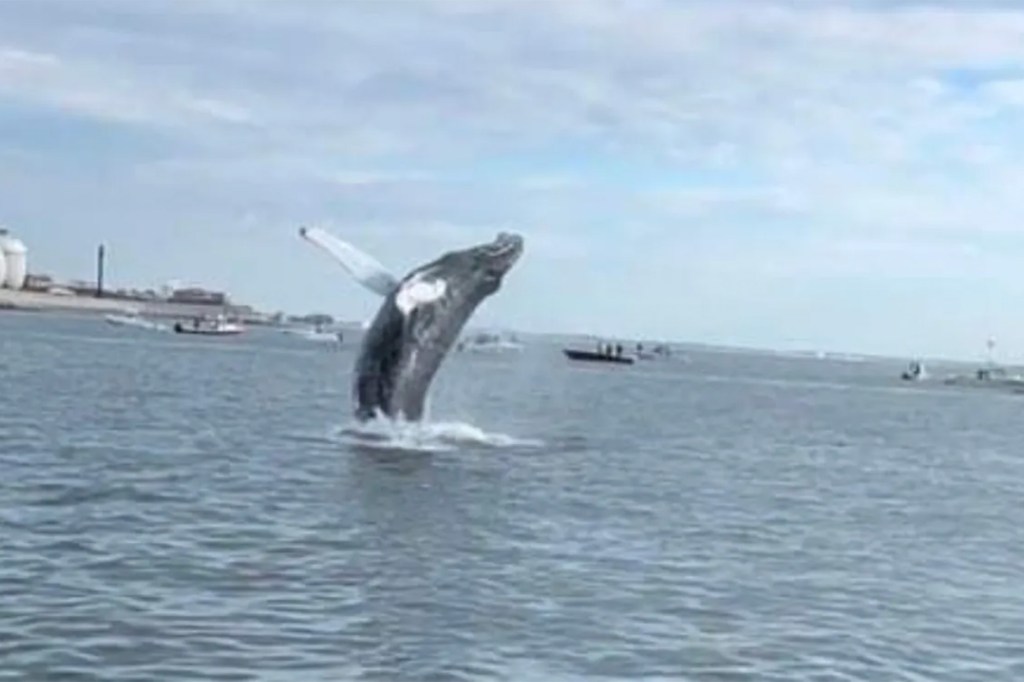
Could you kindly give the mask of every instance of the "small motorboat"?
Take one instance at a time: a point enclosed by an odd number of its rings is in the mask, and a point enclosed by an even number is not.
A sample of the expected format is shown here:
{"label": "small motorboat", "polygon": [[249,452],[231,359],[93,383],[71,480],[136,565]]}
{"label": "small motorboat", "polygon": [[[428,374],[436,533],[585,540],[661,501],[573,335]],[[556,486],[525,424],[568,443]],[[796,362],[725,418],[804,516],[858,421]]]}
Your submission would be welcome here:
{"label": "small motorboat", "polygon": [[947,377],[943,383],[947,385],[1000,388],[1009,389],[1016,393],[1024,391],[1024,375],[1017,373],[1010,373],[1005,367],[990,366],[977,369],[973,375],[955,375]]}
{"label": "small motorboat", "polygon": [[168,329],[166,325],[146,319],[135,312],[124,314],[111,313],[104,316],[105,321],[109,324],[113,326],[131,327],[155,331],[165,331]]}
{"label": "small motorboat", "polygon": [[523,350],[524,346],[514,335],[505,336],[493,333],[479,333],[460,341],[457,346],[457,350],[461,352],[488,353],[519,352]]}
{"label": "small motorboat", "polygon": [[334,332],[325,330],[321,327],[311,329],[307,328],[292,328],[281,330],[286,334],[309,341],[332,343],[342,343],[344,339],[344,334],[340,331]]}
{"label": "small motorboat", "polygon": [[635,356],[638,360],[654,360],[660,358],[667,358],[671,356],[671,350],[667,345],[661,344],[656,344],[652,350],[646,350],[642,343],[638,343],[636,347]]}
{"label": "small motorboat", "polygon": [[927,379],[928,375],[923,363],[915,361],[910,363],[908,369],[901,374],[901,379],[905,381],[921,381]]}
{"label": "small motorboat", "polygon": [[195,318],[189,323],[176,322],[174,326],[174,332],[181,334],[188,334],[210,336],[226,336],[242,334],[246,328],[239,323],[226,320],[222,315],[212,318]]}
{"label": "small motorboat", "polygon": [[581,361],[600,362],[623,364],[634,364],[634,358],[629,356],[603,353],[599,352],[573,349],[563,349],[563,353],[571,360]]}

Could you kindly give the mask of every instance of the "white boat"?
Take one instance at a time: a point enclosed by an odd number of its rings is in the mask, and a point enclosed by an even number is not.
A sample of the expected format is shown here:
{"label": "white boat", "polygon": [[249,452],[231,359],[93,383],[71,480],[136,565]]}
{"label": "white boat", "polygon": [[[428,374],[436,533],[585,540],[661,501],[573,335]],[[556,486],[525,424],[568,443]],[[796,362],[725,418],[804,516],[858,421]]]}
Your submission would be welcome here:
{"label": "white boat", "polygon": [[485,353],[519,352],[525,347],[513,334],[506,337],[498,334],[488,333],[477,333],[459,342],[457,349],[464,352]]}
{"label": "white boat", "polygon": [[642,343],[637,343],[635,351],[635,357],[639,360],[654,360],[660,358],[667,358],[671,356],[671,350],[666,344],[657,344],[650,350],[645,349]]}
{"label": "white boat", "polygon": [[305,328],[287,328],[282,330],[283,333],[301,338],[310,341],[328,343],[339,343],[343,342],[343,333],[339,331],[335,332],[327,331],[321,328],[315,328],[311,329]]}
{"label": "white boat", "polygon": [[973,374],[963,374],[948,376],[943,383],[950,385],[988,388],[1007,389],[1014,393],[1024,393],[1024,376],[1018,371],[1012,371],[1007,367],[998,365],[993,356],[993,350],[995,346],[995,340],[990,338],[986,342],[988,356],[985,365],[976,369]]}
{"label": "white boat", "polygon": [[189,322],[177,322],[174,326],[174,332],[181,334],[187,334],[213,336],[220,336],[237,335],[244,332],[245,328],[242,324],[226,320],[222,315],[211,318],[194,318]]}
{"label": "white boat", "polygon": [[979,368],[973,375],[955,375],[947,377],[943,382],[948,385],[1003,388],[1012,389],[1016,392],[1024,390],[1024,375],[1009,372],[1006,368],[995,366]]}
{"label": "white boat", "polygon": [[113,313],[103,316],[106,322],[114,326],[120,326],[131,327],[155,331],[166,331],[168,327],[160,323],[149,320],[141,316],[137,313],[122,314]]}

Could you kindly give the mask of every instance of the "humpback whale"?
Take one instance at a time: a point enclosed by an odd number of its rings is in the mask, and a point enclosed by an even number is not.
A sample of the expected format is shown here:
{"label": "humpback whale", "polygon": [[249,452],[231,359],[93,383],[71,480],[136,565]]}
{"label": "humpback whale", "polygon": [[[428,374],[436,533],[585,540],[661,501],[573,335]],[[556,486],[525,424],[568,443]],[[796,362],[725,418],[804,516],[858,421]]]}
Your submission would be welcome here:
{"label": "humpback whale", "polygon": [[322,229],[301,227],[299,231],[301,237],[325,251],[337,261],[361,284],[384,299],[364,336],[355,365],[353,387],[356,418],[362,422],[381,417],[414,421],[422,419],[426,395],[434,376],[465,324],[480,304],[499,289],[505,276],[522,254],[524,241],[520,235],[502,232],[491,242],[445,253],[436,259],[418,267],[399,280],[372,257]]}

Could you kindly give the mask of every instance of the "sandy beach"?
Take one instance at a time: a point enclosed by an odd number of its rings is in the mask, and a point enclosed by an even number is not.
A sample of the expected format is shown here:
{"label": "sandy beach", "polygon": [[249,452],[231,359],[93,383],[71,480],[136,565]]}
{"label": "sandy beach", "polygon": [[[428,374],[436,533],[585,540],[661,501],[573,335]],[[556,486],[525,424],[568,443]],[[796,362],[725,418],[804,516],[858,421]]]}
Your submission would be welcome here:
{"label": "sandy beach", "polygon": [[[163,301],[131,301],[103,298],[0,289],[0,312],[4,309],[44,312],[77,313],[87,314],[136,313],[152,317],[190,318],[199,316],[214,315],[221,313],[229,315],[235,312],[232,306],[190,305]],[[252,316],[242,315],[248,319]]]}
{"label": "sandy beach", "polygon": [[142,308],[144,304],[136,304],[132,302],[98,298],[94,298],[5,289],[0,288],[0,308],[4,308],[20,310],[81,312],[88,313],[99,313],[128,312]]}

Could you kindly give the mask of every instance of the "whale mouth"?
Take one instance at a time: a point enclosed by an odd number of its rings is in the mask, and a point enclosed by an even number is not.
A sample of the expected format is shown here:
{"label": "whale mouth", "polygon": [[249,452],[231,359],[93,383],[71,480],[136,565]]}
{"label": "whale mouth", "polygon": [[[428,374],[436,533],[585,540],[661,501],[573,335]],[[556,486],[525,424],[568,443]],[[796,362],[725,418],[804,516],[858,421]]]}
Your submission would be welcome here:
{"label": "whale mouth", "polygon": [[524,240],[522,236],[514,233],[501,232],[491,244],[486,247],[486,254],[489,261],[489,269],[503,273],[512,267],[521,255],[524,247]]}

